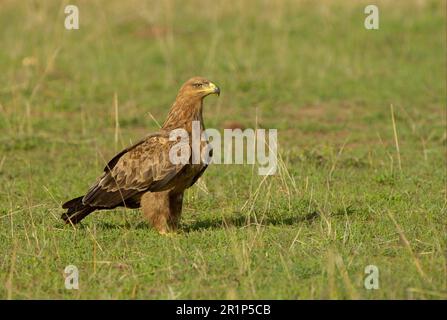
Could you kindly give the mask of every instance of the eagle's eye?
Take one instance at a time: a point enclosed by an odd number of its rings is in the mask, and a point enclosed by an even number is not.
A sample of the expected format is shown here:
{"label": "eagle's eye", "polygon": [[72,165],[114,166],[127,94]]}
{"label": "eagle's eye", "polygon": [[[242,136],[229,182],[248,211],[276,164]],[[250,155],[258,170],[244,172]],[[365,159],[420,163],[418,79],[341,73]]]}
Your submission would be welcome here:
{"label": "eagle's eye", "polygon": [[202,83],[195,83],[194,82],[193,87],[198,88],[202,87]]}

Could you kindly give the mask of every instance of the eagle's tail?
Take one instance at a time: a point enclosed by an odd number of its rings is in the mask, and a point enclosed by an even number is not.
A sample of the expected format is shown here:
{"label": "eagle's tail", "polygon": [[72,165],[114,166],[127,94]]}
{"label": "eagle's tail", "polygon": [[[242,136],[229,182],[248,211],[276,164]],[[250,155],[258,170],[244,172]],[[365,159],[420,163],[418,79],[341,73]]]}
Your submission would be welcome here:
{"label": "eagle's tail", "polygon": [[82,195],[81,197],[75,198],[63,204],[62,207],[64,209],[68,209],[67,212],[63,213],[61,217],[65,223],[70,224],[77,224],[88,215],[92,212],[98,208],[87,205],[84,205],[82,201],[83,197]]}

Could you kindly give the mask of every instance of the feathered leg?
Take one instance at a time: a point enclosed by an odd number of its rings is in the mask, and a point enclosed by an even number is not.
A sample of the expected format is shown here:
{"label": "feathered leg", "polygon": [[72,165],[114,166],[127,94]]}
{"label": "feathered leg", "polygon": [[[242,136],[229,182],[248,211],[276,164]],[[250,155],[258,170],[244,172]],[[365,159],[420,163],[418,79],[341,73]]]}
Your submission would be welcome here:
{"label": "feathered leg", "polygon": [[153,192],[155,193],[148,192],[143,195],[141,199],[141,206],[145,217],[154,228],[161,234],[165,234],[177,230],[181,214],[183,197],[183,192],[179,193],[172,193],[172,191],[166,191],[162,192]]}
{"label": "feathered leg", "polygon": [[181,216],[182,210],[183,196],[183,192],[179,193],[173,193],[169,194],[169,200],[170,214],[168,222],[169,225],[172,230],[177,230],[179,225],[179,223]]}

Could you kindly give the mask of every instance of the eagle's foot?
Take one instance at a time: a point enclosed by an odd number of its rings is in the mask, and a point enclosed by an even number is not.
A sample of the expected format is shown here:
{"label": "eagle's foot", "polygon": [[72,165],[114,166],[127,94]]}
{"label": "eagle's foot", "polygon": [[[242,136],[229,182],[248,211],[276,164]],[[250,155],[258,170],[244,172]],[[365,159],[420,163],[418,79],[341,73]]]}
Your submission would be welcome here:
{"label": "eagle's foot", "polygon": [[177,235],[176,231],[161,230],[157,230],[159,234],[167,237],[172,237],[176,235]]}

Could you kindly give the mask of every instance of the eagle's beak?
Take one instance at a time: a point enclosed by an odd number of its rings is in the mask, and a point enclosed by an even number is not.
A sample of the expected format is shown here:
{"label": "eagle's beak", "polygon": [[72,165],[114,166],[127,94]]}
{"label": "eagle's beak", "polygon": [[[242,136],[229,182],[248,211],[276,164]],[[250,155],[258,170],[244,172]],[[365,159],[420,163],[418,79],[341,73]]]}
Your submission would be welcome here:
{"label": "eagle's beak", "polygon": [[210,82],[207,90],[209,93],[210,94],[217,94],[219,97],[220,93],[220,88],[214,84],[215,83]]}

